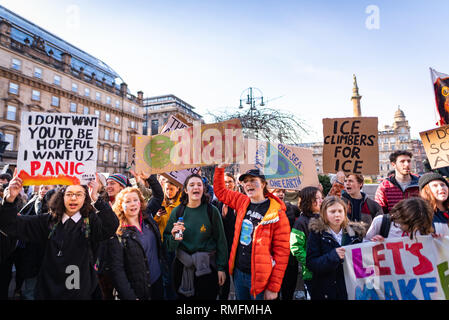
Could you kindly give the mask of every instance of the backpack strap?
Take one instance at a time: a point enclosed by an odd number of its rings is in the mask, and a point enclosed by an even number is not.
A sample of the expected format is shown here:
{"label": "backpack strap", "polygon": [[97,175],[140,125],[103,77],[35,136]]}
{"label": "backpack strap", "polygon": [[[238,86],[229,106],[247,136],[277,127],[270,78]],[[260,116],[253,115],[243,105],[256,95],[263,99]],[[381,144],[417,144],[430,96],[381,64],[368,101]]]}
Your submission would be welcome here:
{"label": "backpack strap", "polygon": [[[213,219],[212,221],[213,208],[212,206],[208,201],[207,206],[207,214],[212,227],[213,221],[212,223]],[[181,217],[183,216],[185,209],[185,205],[181,204],[178,206],[179,208],[176,212],[176,220],[178,220],[180,216]]]}
{"label": "backpack strap", "polygon": [[380,235],[385,238],[387,238],[390,230],[391,224],[391,219],[390,214],[386,213],[388,214],[383,214],[381,226],[380,231]]}

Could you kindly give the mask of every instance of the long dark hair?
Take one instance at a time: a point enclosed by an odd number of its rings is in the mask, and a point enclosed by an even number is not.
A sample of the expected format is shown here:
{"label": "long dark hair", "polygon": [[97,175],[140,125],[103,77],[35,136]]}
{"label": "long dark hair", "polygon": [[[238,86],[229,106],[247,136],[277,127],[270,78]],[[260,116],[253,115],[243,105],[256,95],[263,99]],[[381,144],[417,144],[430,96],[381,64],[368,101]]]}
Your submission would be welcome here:
{"label": "long dark hair", "polygon": [[397,203],[391,210],[391,221],[405,227],[407,230],[402,229],[410,234],[410,240],[415,236],[418,230],[421,235],[427,235],[433,233],[434,231],[432,224],[434,212],[429,202],[419,197],[413,197],[404,199]]}
{"label": "long dark hair", "polygon": [[[49,201],[48,206],[50,210],[50,214],[52,215],[52,220],[56,223],[61,222],[63,216],[66,210],[64,202],[64,196],[66,191],[69,186],[63,186],[58,188],[52,196]],[[96,210],[91,204],[92,201],[89,194],[87,186],[81,185],[84,189],[85,195],[84,203],[80,210],[80,215],[84,218],[88,217],[89,213]]]}
{"label": "long dark hair", "polygon": [[312,216],[313,214],[313,207],[314,203],[316,200],[316,196],[319,191],[320,193],[320,191],[317,187],[310,186],[303,188],[299,193],[299,198],[298,207],[302,213],[306,216]]}
{"label": "long dark hair", "polygon": [[190,179],[195,178],[195,177],[200,179],[203,185],[203,194],[201,200],[201,204],[208,203],[209,203],[210,199],[210,195],[208,193],[206,189],[206,186],[201,176],[195,173],[188,176],[185,181],[182,189],[182,193],[180,199],[181,204],[183,205],[187,205],[189,201],[189,198],[187,192],[186,194],[186,189]]}

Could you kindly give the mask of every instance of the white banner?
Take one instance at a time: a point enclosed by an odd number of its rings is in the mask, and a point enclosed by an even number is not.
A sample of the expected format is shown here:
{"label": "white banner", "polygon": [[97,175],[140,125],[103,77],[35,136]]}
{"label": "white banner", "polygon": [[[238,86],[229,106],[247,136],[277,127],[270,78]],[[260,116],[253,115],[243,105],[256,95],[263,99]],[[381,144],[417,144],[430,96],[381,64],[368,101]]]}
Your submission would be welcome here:
{"label": "white banner", "polygon": [[32,112],[22,112],[20,138],[17,165],[17,171],[24,185],[46,185],[59,184],[63,185],[78,184],[86,184],[91,180],[95,179],[97,160],[97,146],[99,121],[97,115],[87,115]]}
{"label": "white banner", "polygon": [[344,263],[345,282],[349,300],[449,300],[449,274],[448,270],[449,250],[449,237],[433,238],[429,236],[420,236],[412,240],[407,237],[389,239],[383,242],[369,242],[345,247],[346,251]]}

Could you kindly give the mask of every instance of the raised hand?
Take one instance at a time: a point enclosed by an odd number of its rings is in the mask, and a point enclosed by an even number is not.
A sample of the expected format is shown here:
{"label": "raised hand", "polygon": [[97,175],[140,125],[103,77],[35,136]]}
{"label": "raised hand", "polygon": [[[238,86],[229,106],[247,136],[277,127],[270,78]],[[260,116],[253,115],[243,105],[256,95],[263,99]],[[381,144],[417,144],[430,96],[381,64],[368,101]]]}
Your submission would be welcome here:
{"label": "raised hand", "polygon": [[14,202],[16,198],[20,193],[23,187],[23,183],[22,179],[15,175],[13,179],[10,182],[7,188],[5,189],[4,194],[4,198],[7,202],[12,203]]}
{"label": "raised hand", "polygon": [[96,202],[98,198],[98,192],[100,185],[100,180],[98,174],[99,173],[95,173],[96,177],[95,176],[95,180],[90,181],[88,184],[89,195],[93,202]]}

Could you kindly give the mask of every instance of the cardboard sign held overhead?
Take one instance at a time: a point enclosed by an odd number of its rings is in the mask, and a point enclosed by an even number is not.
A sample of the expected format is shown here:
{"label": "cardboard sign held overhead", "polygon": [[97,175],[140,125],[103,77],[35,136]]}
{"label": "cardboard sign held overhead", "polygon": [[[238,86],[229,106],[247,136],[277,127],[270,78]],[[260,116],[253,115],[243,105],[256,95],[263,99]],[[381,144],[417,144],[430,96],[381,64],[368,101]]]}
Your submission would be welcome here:
{"label": "cardboard sign held overhead", "polygon": [[27,112],[22,112],[20,139],[17,164],[18,175],[23,181],[23,185],[57,185],[86,184],[95,178],[97,160],[98,116],[92,115],[85,115],[53,113]]}
{"label": "cardboard sign held overhead", "polygon": [[324,138],[323,153],[323,171],[326,173],[335,173],[341,170],[346,173],[364,174],[371,175],[378,174],[379,170],[378,131],[378,117],[354,117],[352,118],[327,118],[323,119],[323,134]]}
{"label": "cardboard sign held overhead", "polygon": [[[166,173],[162,173],[163,176],[173,183],[174,183],[180,187],[182,187],[187,177],[193,174],[198,172],[200,168],[196,166],[195,168],[191,168],[183,170],[177,171],[171,171]],[[165,133],[180,129],[184,129],[193,125],[190,123],[180,115],[176,114],[170,116],[167,122],[162,129],[160,133]]]}
{"label": "cardboard sign held overhead", "polygon": [[224,163],[228,158],[232,162],[238,162],[240,158],[244,158],[243,147],[243,138],[241,130],[241,124],[239,119],[224,121],[224,122],[202,125],[195,124],[191,127],[176,130],[153,136],[136,136],[136,173],[143,172],[149,174],[164,173],[198,167],[212,165],[216,163]]}
{"label": "cardboard sign held overhead", "polygon": [[449,124],[441,127],[422,132],[420,132],[420,136],[430,165],[432,169],[435,169],[444,167],[449,166]]}
{"label": "cardboard sign held overhead", "polygon": [[264,174],[268,184],[267,187],[271,189],[282,189],[299,190],[307,186],[318,186],[319,182],[313,157],[313,150],[287,145],[252,139],[245,139],[246,164],[239,165],[239,172],[243,173],[250,169],[258,168]]}

